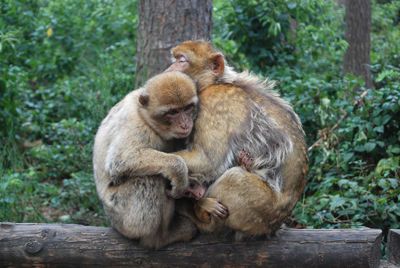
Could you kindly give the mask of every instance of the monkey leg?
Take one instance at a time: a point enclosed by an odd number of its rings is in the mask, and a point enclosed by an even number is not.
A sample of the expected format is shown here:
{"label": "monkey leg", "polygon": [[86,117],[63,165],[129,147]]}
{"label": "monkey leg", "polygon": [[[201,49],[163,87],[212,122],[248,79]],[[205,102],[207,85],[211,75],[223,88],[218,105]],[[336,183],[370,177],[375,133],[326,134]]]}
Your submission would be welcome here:
{"label": "monkey leg", "polygon": [[198,229],[204,232],[212,232],[216,231],[218,227],[223,227],[223,223],[221,218],[217,217],[211,217],[210,213],[202,208],[197,207],[196,203],[190,199],[184,198],[182,199],[176,200],[176,209],[177,213],[186,217],[197,226]]}
{"label": "monkey leg", "polygon": [[106,212],[110,217],[112,226],[125,236],[132,239],[140,239],[140,243],[146,247],[159,248],[171,243],[181,240],[188,240],[192,238],[196,232],[196,228],[189,220],[178,217],[174,218],[175,200],[168,197],[165,192],[166,186],[166,180],[158,176],[146,176],[148,177],[131,178],[121,185],[114,187],[110,187],[110,191],[115,191],[110,196],[110,202],[105,207]]}
{"label": "monkey leg", "polygon": [[172,243],[180,241],[184,241],[186,242],[191,240],[195,236],[197,229],[195,225],[188,218],[178,215],[174,215],[173,220],[166,225],[161,226],[162,228],[158,230],[154,233],[150,235],[143,236],[140,240],[140,242],[143,246],[157,249],[165,246]]}
{"label": "monkey leg", "polygon": [[267,184],[260,180],[257,175],[250,173],[239,167],[235,167],[228,170],[215,182],[211,185],[206,195],[209,197],[215,198],[228,208],[229,215],[223,224],[228,227],[248,235],[258,235],[271,233],[280,226],[279,217],[281,211],[278,207],[278,196]]}

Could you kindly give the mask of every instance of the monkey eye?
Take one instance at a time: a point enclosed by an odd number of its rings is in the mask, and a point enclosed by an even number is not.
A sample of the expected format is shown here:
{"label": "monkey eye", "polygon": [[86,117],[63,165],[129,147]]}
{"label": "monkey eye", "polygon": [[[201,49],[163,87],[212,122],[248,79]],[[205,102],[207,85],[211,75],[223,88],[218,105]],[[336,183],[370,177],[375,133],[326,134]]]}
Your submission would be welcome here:
{"label": "monkey eye", "polygon": [[186,62],[186,58],[183,56],[182,56],[179,58],[179,62]]}
{"label": "monkey eye", "polygon": [[194,106],[193,102],[192,104],[190,104],[185,107],[184,106],[184,111],[188,111],[192,109]]}
{"label": "monkey eye", "polygon": [[174,57],[171,57],[171,62],[174,63],[178,60]]}
{"label": "monkey eye", "polygon": [[169,115],[174,115],[178,113],[179,111],[176,109],[170,109],[169,112],[168,110],[166,114]]}

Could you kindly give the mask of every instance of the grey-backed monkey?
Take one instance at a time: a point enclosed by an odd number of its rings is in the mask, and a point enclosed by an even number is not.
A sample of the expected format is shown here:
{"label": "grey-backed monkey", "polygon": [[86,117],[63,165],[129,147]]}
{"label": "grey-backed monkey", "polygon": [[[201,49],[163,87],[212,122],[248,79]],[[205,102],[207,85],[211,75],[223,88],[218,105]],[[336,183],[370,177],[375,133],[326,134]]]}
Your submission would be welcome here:
{"label": "grey-backed monkey", "polygon": [[[207,197],[196,204],[194,212],[189,209],[185,212],[201,230],[212,232],[224,225],[236,230],[239,238],[244,234],[251,235],[269,234],[277,230],[296,204],[305,186],[308,167],[308,160],[304,134],[300,120],[289,104],[272,91],[275,82],[269,80],[263,81],[247,72],[238,73],[225,65],[224,56],[206,41],[187,41],[172,49],[173,64],[166,71],[176,70],[184,72],[196,80],[199,88],[200,107],[196,122],[192,148],[175,153],[184,159],[190,172],[199,174],[205,184],[210,185],[206,193]],[[229,209],[229,215],[225,220],[210,216],[209,212],[215,210],[218,205],[217,199]],[[243,148],[247,151],[243,157]]]}
{"label": "grey-backed monkey", "polygon": [[161,74],[150,79],[143,88],[131,92],[121,101],[113,107],[101,124],[95,138],[93,156],[94,176],[98,194],[111,221],[112,226],[125,236],[134,239],[139,239],[141,244],[145,246],[158,248],[179,240],[190,240],[196,231],[196,227],[185,217],[174,215],[175,199],[183,196],[201,198],[205,191],[195,185],[189,184],[187,166],[180,156],[166,153],[176,149],[174,139],[186,139],[192,131],[193,123],[197,113],[198,100],[196,86],[190,77],[180,72],[170,72]]}

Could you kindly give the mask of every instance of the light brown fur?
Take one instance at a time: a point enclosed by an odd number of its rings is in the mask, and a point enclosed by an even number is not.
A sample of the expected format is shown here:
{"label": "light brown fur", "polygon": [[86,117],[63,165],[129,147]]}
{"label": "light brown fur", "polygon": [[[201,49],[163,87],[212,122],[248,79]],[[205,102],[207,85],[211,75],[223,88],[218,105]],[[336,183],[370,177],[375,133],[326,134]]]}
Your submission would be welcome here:
{"label": "light brown fur", "polygon": [[[149,80],[144,87],[130,93],[121,101],[113,107],[101,124],[95,138],[93,157],[94,175],[98,194],[111,221],[112,226],[125,236],[134,239],[140,239],[141,244],[148,247],[158,248],[179,240],[190,240],[196,231],[195,226],[187,219],[178,215],[174,215],[175,207],[175,198],[181,197],[188,187],[188,171],[186,165],[181,157],[167,153],[176,149],[174,141],[176,134],[176,127],[170,122],[165,114],[171,109],[181,109],[189,104],[197,105],[197,96],[195,84],[187,75],[177,72],[172,72],[159,75]],[[194,120],[197,107],[192,110],[185,111],[191,123],[190,130]],[[171,189],[166,189],[171,183]]]}
{"label": "light brown fur", "polygon": [[[198,118],[195,123],[195,131],[192,149],[175,153],[184,159],[190,172],[201,174],[205,183],[211,184],[205,196],[220,200],[229,210],[229,216],[225,219],[204,216],[204,211],[198,211],[202,203],[196,205],[196,213],[187,209],[185,214],[191,218],[201,230],[211,232],[217,230],[224,225],[247,235],[258,235],[272,233],[278,229],[285,217],[289,215],[304,189],[308,168],[308,160],[303,130],[299,119],[289,104],[272,91],[274,82],[268,80],[262,81],[246,72],[236,73],[224,63],[223,55],[205,41],[187,41],[172,49],[172,56],[178,60],[167,70],[179,70],[185,72],[198,81],[200,104]],[[240,161],[239,154],[243,148],[255,159],[248,171],[241,167],[236,167]]]}

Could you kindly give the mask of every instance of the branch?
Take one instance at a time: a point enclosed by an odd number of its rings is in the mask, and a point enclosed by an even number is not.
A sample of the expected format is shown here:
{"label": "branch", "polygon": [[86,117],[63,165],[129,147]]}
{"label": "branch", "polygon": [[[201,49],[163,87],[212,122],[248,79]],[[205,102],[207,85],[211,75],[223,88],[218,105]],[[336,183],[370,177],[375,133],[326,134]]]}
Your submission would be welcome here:
{"label": "branch", "polygon": [[[322,137],[318,139],[315,143],[308,148],[308,152],[310,152],[314,147],[321,146],[326,139],[328,138],[329,134],[333,133],[333,131],[337,129],[340,123],[344,121],[344,119],[348,116],[347,112],[344,111],[344,112],[341,117],[330,130],[328,130],[324,129],[319,131],[322,135]],[[368,91],[365,91],[354,101],[353,106],[353,111],[358,108],[362,100],[368,93]]]}
{"label": "branch", "polygon": [[321,91],[319,89],[318,92],[314,95],[316,96],[310,97],[312,96],[307,97],[296,102],[293,106],[293,108],[295,108],[300,105],[304,103],[313,98],[318,98],[320,94]]}
{"label": "branch", "polygon": [[140,247],[136,241],[126,239],[111,228],[97,227],[68,224],[28,224],[0,223],[0,267],[154,267],[291,267],[379,267],[380,255],[381,230],[365,228],[361,229],[326,230],[296,229],[281,229],[276,236],[269,239],[261,238],[254,238],[240,242],[234,242],[225,236],[219,239],[214,235],[207,236],[202,235],[187,243],[176,243],[159,250],[151,250]]}

